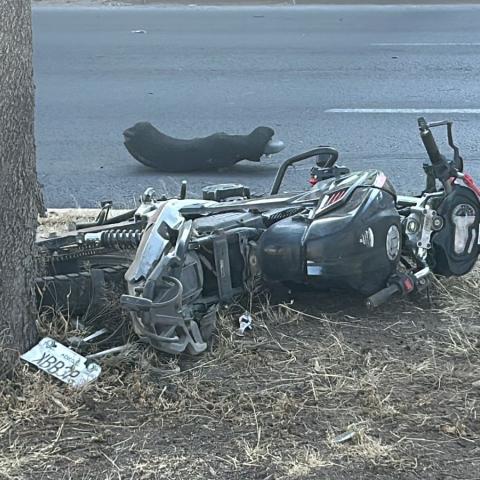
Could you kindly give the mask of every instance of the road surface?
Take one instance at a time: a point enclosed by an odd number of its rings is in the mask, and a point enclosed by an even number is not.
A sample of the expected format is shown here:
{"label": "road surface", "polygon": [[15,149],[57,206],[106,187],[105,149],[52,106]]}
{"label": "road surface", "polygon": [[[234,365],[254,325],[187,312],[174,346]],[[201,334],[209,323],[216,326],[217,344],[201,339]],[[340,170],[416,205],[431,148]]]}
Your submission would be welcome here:
{"label": "road surface", "polygon": [[[249,184],[255,192],[267,191],[279,163],[288,156],[319,144],[330,144],[340,150],[340,162],[354,169],[373,167],[383,168],[402,194],[415,192],[423,186],[421,163],[426,159],[416,128],[416,118],[424,112],[427,119],[454,119],[457,139],[470,171],[480,180],[479,144],[480,120],[480,14],[479,6],[369,7],[328,6],[232,7],[40,7],[34,9],[35,69],[37,92],[36,129],[39,173],[48,207],[96,206],[103,199],[114,200],[118,207],[130,206],[145,188],[152,185],[159,192],[177,193],[181,179],[187,178],[190,190],[197,195],[205,184],[234,181]],[[172,175],[152,171],[134,161],[123,146],[122,130],[145,119],[169,135],[188,138],[220,131],[245,134],[258,125],[272,126],[289,147],[283,152],[258,164],[243,162],[227,172]],[[289,188],[307,186],[309,165],[297,168],[287,179]],[[131,30],[146,30],[145,34],[135,34]]]}

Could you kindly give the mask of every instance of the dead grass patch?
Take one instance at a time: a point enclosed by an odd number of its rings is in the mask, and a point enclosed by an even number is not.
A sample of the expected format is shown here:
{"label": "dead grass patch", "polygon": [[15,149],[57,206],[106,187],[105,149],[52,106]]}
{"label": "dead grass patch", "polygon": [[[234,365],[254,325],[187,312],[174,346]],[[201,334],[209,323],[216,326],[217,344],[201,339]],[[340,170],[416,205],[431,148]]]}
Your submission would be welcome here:
{"label": "dead grass patch", "polygon": [[[478,290],[480,275],[479,268],[464,278],[437,281],[430,294],[397,301],[373,313],[366,310],[359,299],[337,294],[297,294],[293,304],[277,305],[274,299],[256,299],[252,310],[255,328],[242,338],[235,335],[242,304],[222,313],[212,350],[199,357],[168,357],[133,341],[131,351],[102,361],[103,373],[97,382],[76,391],[25,365],[20,366],[15,380],[0,385],[0,478],[17,479],[43,478],[54,479],[185,479],[342,479],[353,478],[401,479],[479,478],[480,456],[480,428],[478,417],[480,390],[480,336]],[[47,331],[58,338],[71,334],[65,317]]]}

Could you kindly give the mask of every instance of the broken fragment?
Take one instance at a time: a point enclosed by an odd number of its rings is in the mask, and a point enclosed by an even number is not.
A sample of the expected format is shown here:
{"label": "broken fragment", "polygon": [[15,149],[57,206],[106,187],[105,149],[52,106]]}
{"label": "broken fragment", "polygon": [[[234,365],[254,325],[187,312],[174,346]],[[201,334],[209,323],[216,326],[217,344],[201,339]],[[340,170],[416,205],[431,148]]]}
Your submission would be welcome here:
{"label": "broken fragment", "polygon": [[339,444],[343,443],[347,441],[351,440],[355,438],[357,434],[357,432],[353,431],[348,431],[336,436],[334,439],[334,443]]}
{"label": "broken fragment", "polygon": [[252,317],[248,311],[246,311],[241,315],[239,319],[239,327],[236,332],[237,335],[242,337],[245,336],[245,331],[248,330],[252,330],[253,328],[253,324],[252,326],[253,321]]}

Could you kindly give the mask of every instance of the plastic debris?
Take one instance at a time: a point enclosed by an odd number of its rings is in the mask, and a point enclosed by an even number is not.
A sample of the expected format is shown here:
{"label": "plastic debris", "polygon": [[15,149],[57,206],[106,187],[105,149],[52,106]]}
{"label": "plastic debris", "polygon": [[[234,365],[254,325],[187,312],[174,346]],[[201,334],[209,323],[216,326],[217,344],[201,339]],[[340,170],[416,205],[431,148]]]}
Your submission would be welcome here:
{"label": "plastic debris", "polygon": [[145,34],[148,32],[145,30],[132,30],[131,33],[136,34]]}
{"label": "plastic debris", "polygon": [[357,434],[355,431],[348,431],[336,436],[334,439],[334,443],[339,444],[343,443],[350,440],[354,439]]}
{"label": "plastic debris", "polygon": [[245,331],[249,331],[253,329],[253,320],[251,314],[247,311],[245,311],[239,318],[239,327],[236,333],[238,336],[243,337],[245,336]]}

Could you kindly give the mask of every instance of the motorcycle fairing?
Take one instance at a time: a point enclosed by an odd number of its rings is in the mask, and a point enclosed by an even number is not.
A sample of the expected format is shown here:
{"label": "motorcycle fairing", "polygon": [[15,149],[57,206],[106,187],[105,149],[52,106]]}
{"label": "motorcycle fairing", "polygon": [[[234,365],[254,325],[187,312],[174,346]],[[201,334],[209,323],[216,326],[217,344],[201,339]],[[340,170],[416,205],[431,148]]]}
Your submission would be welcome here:
{"label": "motorcycle fairing", "polygon": [[[340,190],[346,190],[346,194],[338,201],[326,208],[321,210],[322,215],[347,203],[356,188],[367,186],[384,190],[396,198],[396,193],[393,187],[383,172],[375,169],[370,169],[365,171],[351,173],[320,182],[308,191],[289,195],[275,195],[268,197],[250,199],[230,202],[217,202],[193,201],[180,208],[180,213],[187,218],[197,218],[203,216],[235,211],[252,211],[265,212],[276,208],[297,207],[303,206],[307,208],[322,204],[322,200]],[[319,210],[316,214],[320,214]]]}
{"label": "motorcycle fairing", "polygon": [[311,218],[322,216],[349,203],[356,190],[365,187],[373,187],[390,193],[395,199],[396,193],[393,187],[383,172],[375,169],[371,169],[365,171],[355,172],[330,179],[317,183],[314,188],[323,193],[316,208],[311,214]]}
{"label": "motorcycle fairing", "polygon": [[[301,283],[314,283],[320,286],[347,285],[367,295],[384,287],[386,279],[394,272],[400,256],[400,217],[395,207],[395,198],[390,192],[374,187],[379,172],[371,175],[370,186],[355,187],[346,201],[329,212],[312,219],[304,215],[298,215],[277,222],[262,235],[259,244],[259,256],[262,271],[267,279],[273,281],[287,281]],[[393,256],[387,252],[387,234],[392,227],[396,229],[398,236],[398,244]],[[351,179],[344,179],[344,186],[350,180],[352,185],[357,186],[359,177]],[[360,185],[366,179],[362,175]],[[365,231],[370,240],[365,240]]]}

